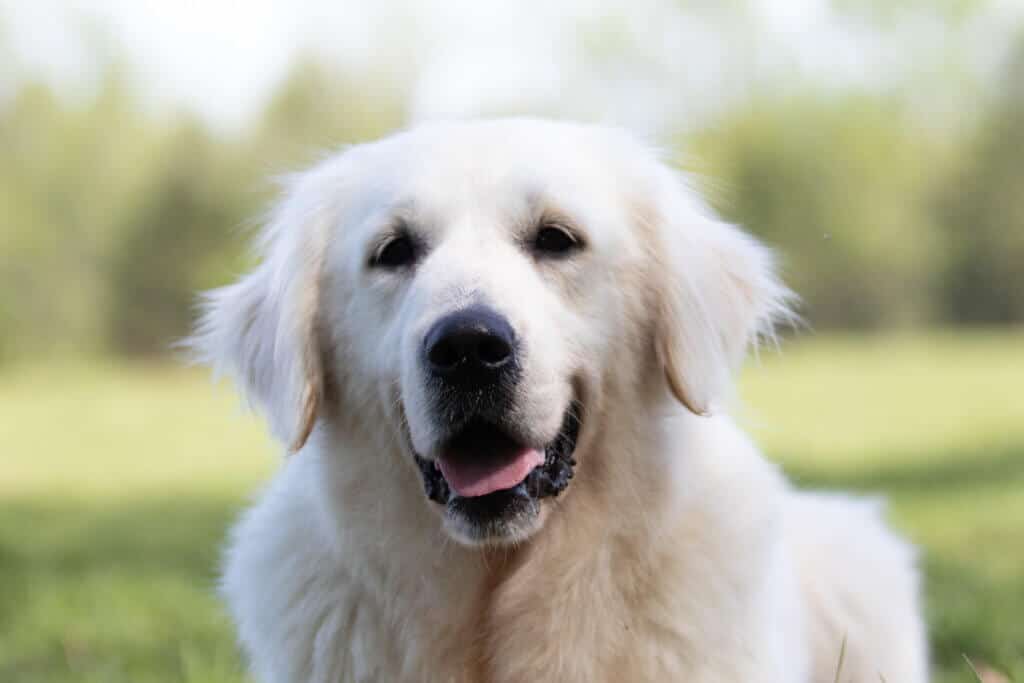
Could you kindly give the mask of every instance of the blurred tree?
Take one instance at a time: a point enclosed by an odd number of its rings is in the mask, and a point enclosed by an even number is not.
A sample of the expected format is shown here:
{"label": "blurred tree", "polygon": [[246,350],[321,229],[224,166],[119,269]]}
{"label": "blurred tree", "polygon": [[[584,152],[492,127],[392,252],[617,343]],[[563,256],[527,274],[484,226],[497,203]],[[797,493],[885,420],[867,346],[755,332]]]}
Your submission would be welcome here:
{"label": "blurred tree", "polygon": [[278,170],[308,163],[320,155],[341,145],[363,142],[380,137],[402,125],[405,118],[404,103],[400,95],[400,84],[382,74],[378,79],[371,71],[359,77],[331,68],[311,56],[297,62],[268,103],[253,138],[253,152]]}
{"label": "blurred tree", "polygon": [[159,164],[134,211],[126,215],[121,238],[111,251],[108,273],[109,296],[108,337],[115,351],[131,354],[166,352],[172,342],[188,334],[192,317],[192,304],[197,291],[224,282],[243,260],[244,242],[233,233],[249,210],[230,158],[194,121],[186,121],[167,140],[157,155]]}
{"label": "blurred tree", "polygon": [[964,163],[940,189],[937,202],[939,222],[944,226],[947,240],[948,260],[944,274],[942,291],[945,319],[952,322],[988,323],[1024,322],[1024,42],[1022,38],[1015,56],[1007,66],[1000,95],[984,120],[973,144],[968,147]]}
{"label": "blurred tree", "polygon": [[0,100],[0,277],[0,357],[50,353],[93,353],[109,349],[122,353],[160,353],[188,331],[196,291],[228,282],[247,259],[245,240],[235,229],[252,219],[269,198],[265,178],[273,172],[308,163],[325,150],[381,135],[401,124],[404,114],[396,84],[367,75],[361,81],[333,71],[310,59],[296,65],[251,131],[237,139],[214,138],[196,119],[169,123],[143,112],[123,66],[107,49],[94,94],[79,101],[59,100],[48,87],[30,82],[15,88],[7,101]]}
{"label": "blurred tree", "polygon": [[148,167],[156,137],[152,124],[144,120],[122,72],[112,68],[104,74],[93,97],[78,104],[58,100],[47,87],[34,83],[21,86],[7,103],[0,105],[0,215],[3,221],[0,255],[0,352],[97,351],[106,302],[104,277],[105,253],[117,240],[118,215],[130,207]]}
{"label": "blurred tree", "polygon": [[[742,47],[730,50],[715,91],[743,91],[744,97],[723,97],[730,107],[692,141],[703,172],[725,188],[709,187],[722,213],[779,246],[787,279],[806,300],[805,315],[817,326],[874,327],[929,322],[1020,322],[1024,314],[1024,155],[1024,52],[1006,69],[998,98],[978,98],[980,80],[960,76],[976,12],[988,0],[944,0],[934,7],[920,0],[895,13],[879,0],[865,5],[834,0],[832,5],[860,31],[876,32],[892,44],[920,18],[938,17],[938,34],[952,36],[951,41],[919,39],[912,48],[911,70],[881,84],[818,84],[758,70],[758,25],[748,3],[680,2],[699,26],[717,27]],[[188,330],[195,291],[230,281],[246,264],[245,238],[235,233],[271,199],[267,175],[307,165],[328,150],[385,135],[405,122],[410,74],[335,69],[312,57],[296,62],[250,130],[231,137],[214,137],[199,121],[157,117],[142,107],[125,65],[100,35],[93,94],[71,100],[20,76],[0,89],[0,359],[21,355],[75,352],[159,353]],[[661,46],[644,26],[627,25],[617,16],[584,24],[590,72],[627,94],[638,76],[663,69]],[[979,110],[981,125],[965,143],[963,132]],[[682,75],[669,68],[643,87]],[[746,86],[753,77],[764,78],[763,90]],[[18,67],[0,62],[0,79]]]}
{"label": "blurred tree", "polygon": [[936,232],[924,213],[929,182],[937,173],[939,152],[912,126],[895,103],[876,97],[846,95],[835,99],[821,92],[784,100],[768,97],[725,119],[697,139],[697,158],[723,190],[709,189],[724,215],[760,235],[780,250],[786,279],[805,301],[804,313],[814,326],[872,327],[919,322],[930,318],[931,288],[939,251]]}
{"label": "blurred tree", "polygon": [[272,171],[309,163],[316,156],[343,143],[354,143],[377,137],[400,125],[402,112],[390,89],[357,88],[355,82],[310,59],[297,64],[268,104],[262,118],[250,135],[234,144],[212,138],[195,120],[181,125],[157,153],[158,166],[140,202],[120,232],[125,236],[113,251],[110,267],[111,302],[108,335],[115,351],[134,354],[160,353],[188,332],[193,314],[193,303],[198,291],[226,283],[238,275],[247,256],[246,241],[236,228],[253,219],[260,205],[271,199],[257,189],[266,187],[265,176]]}

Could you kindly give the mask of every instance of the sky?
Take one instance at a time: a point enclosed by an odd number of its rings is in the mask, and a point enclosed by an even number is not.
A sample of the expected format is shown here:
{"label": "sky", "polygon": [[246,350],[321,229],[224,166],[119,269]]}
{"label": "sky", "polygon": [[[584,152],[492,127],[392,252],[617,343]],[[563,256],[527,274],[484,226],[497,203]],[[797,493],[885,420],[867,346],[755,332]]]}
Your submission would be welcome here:
{"label": "sky", "polygon": [[[515,110],[560,113],[627,126],[645,132],[697,121],[762,82],[885,83],[887,79],[904,78],[938,50],[950,50],[949,29],[919,17],[904,22],[883,41],[855,20],[839,21],[828,0],[752,0],[742,14],[708,10],[716,3],[663,0],[518,0],[512,3],[477,0],[377,0],[373,2],[314,0],[229,2],[218,0],[0,0],[0,33],[7,58],[17,69],[0,67],[0,79],[40,77],[71,93],[86,92],[96,70],[96,56],[112,45],[132,63],[134,79],[148,104],[157,109],[186,108],[197,112],[219,131],[239,130],[249,122],[297,58],[312,52],[344,68],[395,79],[409,89],[411,120]],[[965,61],[982,72],[995,68],[1002,56],[999,48],[1024,16],[1022,0],[996,0],[954,37],[968,46]]]}

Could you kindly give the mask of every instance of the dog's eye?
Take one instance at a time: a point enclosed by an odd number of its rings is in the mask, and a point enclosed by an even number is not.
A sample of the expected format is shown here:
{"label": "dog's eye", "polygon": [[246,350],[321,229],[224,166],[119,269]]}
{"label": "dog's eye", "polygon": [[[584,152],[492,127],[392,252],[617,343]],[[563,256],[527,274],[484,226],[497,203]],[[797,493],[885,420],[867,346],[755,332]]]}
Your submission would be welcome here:
{"label": "dog's eye", "polygon": [[570,233],[562,227],[551,225],[545,225],[538,231],[533,244],[535,251],[539,254],[547,256],[564,256],[581,247],[580,241]]}
{"label": "dog's eye", "polygon": [[374,267],[396,269],[410,265],[416,260],[417,250],[414,240],[408,234],[399,234],[390,239],[377,250],[371,260],[370,265]]}

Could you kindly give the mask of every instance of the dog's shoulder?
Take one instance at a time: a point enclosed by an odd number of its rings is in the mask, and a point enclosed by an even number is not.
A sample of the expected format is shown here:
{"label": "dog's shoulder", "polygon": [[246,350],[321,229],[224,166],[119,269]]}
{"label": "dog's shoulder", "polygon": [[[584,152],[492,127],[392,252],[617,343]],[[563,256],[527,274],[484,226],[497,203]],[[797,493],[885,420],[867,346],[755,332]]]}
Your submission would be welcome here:
{"label": "dog's shoulder", "polygon": [[359,601],[347,593],[357,589],[339,558],[340,549],[332,541],[316,496],[315,467],[310,453],[287,462],[233,529],[226,550],[220,589],[238,626],[239,640],[259,680],[268,683],[279,681],[325,681],[348,666],[348,654],[343,647],[332,653],[321,652],[325,644],[334,640],[334,635],[350,627],[347,622],[354,616],[346,607]]}

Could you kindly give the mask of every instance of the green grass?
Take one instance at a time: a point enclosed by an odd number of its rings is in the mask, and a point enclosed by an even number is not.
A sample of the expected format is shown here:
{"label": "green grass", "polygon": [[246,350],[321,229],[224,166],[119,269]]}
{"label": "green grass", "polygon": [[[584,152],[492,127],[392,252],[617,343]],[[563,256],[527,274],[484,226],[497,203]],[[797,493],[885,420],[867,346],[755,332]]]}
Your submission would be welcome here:
{"label": "green grass", "polygon": [[[274,468],[275,456],[262,427],[243,412],[227,386],[211,386],[203,372],[163,366],[79,364],[6,368],[0,379],[0,681],[60,683],[68,681],[227,683],[245,681],[228,622],[214,595],[219,546],[228,522]],[[858,337],[809,337],[785,344],[782,354],[767,351],[743,373],[740,420],[800,484],[887,493],[893,522],[923,547],[937,682],[975,681],[963,655],[1024,680],[1024,401],[1024,332]]]}
{"label": "green grass", "polygon": [[0,475],[0,680],[21,683],[187,681],[197,683],[225,683],[244,680],[229,625],[214,596],[219,546],[228,522],[274,467],[275,457],[262,428],[243,412],[227,386],[213,387],[203,372],[172,367],[81,365],[11,369],[0,377],[0,441],[3,445]]}

